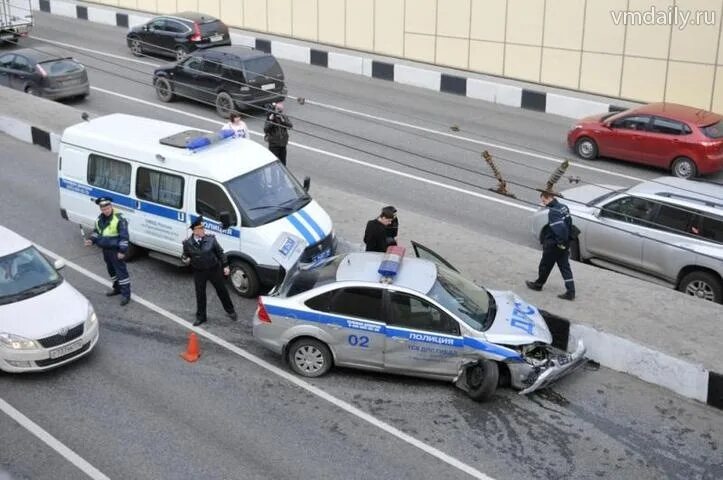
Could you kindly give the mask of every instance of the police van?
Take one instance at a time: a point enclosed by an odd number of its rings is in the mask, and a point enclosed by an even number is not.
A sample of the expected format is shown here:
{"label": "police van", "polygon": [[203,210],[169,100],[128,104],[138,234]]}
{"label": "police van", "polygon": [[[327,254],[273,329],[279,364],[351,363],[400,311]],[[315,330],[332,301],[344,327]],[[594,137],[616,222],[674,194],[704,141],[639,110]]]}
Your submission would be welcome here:
{"label": "police van", "polygon": [[254,141],[235,137],[232,131],[223,130],[212,133],[177,124],[123,114],[112,114],[74,125],[64,130],[59,147],[58,178],[61,217],[91,229],[99,213],[95,199],[102,196],[111,196],[115,208],[128,219],[130,243],[129,258],[143,249],[152,257],[180,265],[182,241],[190,235],[189,224],[202,215],[205,228],[216,236],[229,258],[231,271],[229,278],[235,291],[243,297],[255,297],[261,285],[271,285],[278,280],[279,265],[272,257],[272,244],[282,234],[288,231],[304,241],[302,261],[313,262],[335,254],[336,242],[330,217],[308,193],[309,179],[300,184],[271,152]]}

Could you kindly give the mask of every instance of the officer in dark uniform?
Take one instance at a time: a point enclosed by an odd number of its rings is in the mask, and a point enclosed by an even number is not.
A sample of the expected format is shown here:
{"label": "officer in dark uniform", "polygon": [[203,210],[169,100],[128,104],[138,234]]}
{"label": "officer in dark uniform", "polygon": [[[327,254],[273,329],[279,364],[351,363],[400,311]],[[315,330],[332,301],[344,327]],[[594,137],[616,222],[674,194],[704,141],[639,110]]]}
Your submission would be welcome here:
{"label": "officer in dark uniform", "polygon": [[572,272],[569,261],[569,248],[573,226],[568,207],[558,201],[551,192],[543,191],[540,196],[542,204],[548,208],[548,226],[544,229],[543,242],[543,253],[538,270],[538,278],[534,281],[525,281],[529,289],[540,291],[548,278],[556,262],[565,282],[566,292],[557,296],[566,300],[575,300],[575,287]]}
{"label": "officer in dark uniform", "polygon": [[112,289],[105,294],[108,296],[121,295],[120,305],[124,306],[129,303],[131,294],[130,280],[126,265],[125,259],[129,246],[128,224],[122,214],[114,211],[111,197],[99,197],[95,202],[100,208],[101,212],[96,221],[93,233],[90,238],[85,240],[85,246],[96,245],[102,249],[103,257],[113,284]]}
{"label": "officer in dark uniform", "polygon": [[229,274],[228,260],[222,248],[214,236],[205,233],[202,217],[198,217],[191,225],[192,235],[183,242],[183,251],[182,260],[193,269],[197,305],[196,320],[193,325],[198,326],[206,321],[206,283],[210,281],[213,285],[227,315],[233,320],[237,320],[237,315],[224,281],[224,276]]}
{"label": "officer in dark uniform", "polygon": [[387,212],[393,216],[391,223],[386,227],[386,240],[387,246],[396,246],[399,226],[397,215],[397,209],[393,206],[386,206],[381,210]]}
{"label": "officer in dark uniform", "polygon": [[[384,253],[389,245],[388,242],[389,229],[392,225],[395,214],[387,208],[384,208],[376,219],[369,220],[366,226],[363,240],[366,246],[366,251],[380,252]],[[396,245],[396,240],[393,244]]]}

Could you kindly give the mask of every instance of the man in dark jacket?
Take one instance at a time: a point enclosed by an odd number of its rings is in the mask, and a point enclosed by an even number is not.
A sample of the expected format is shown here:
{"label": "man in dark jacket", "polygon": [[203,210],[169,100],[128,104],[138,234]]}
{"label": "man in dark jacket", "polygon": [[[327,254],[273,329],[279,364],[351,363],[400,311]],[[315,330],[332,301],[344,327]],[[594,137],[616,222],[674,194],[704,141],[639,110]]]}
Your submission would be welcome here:
{"label": "man in dark jacket", "polygon": [[229,274],[228,260],[223,250],[214,235],[206,235],[202,217],[198,217],[191,225],[192,235],[183,242],[183,250],[182,261],[193,268],[197,307],[195,326],[200,325],[206,321],[206,285],[209,281],[213,285],[227,315],[233,320],[237,320],[237,315],[224,281],[224,276]]}
{"label": "man in dark jacket", "polygon": [[100,197],[95,202],[100,208],[101,212],[96,221],[95,226],[90,238],[84,241],[86,246],[95,245],[101,248],[108,273],[113,283],[111,290],[106,293],[107,296],[121,295],[121,307],[129,304],[131,293],[130,280],[126,265],[125,259],[129,246],[128,224],[122,214],[114,211],[111,197]]}
{"label": "man in dark jacket", "polygon": [[[388,233],[387,229],[391,227],[395,214],[387,208],[384,208],[377,219],[368,220],[364,235],[364,242],[366,245],[366,251],[382,252],[386,252],[388,245]],[[394,243],[396,246],[396,241]]]}
{"label": "man in dark jacket", "polygon": [[270,151],[286,166],[286,155],[289,136],[288,130],[293,128],[292,122],[288,118],[283,112],[283,102],[272,104],[272,111],[268,113],[264,127],[265,139],[268,143]]}
{"label": "man in dark jacket", "polygon": [[548,208],[548,224],[543,231],[543,254],[538,269],[538,278],[534,281],[525,281],[529,289],[540,291],[547,280],[556,262],[565,282],[566,292],[557,296],[566,300],[575,300],[575,286],[569,260],[569,248],[573,226],[568,207],[558,201],[552,193],[545,191],[540,196],[542,204]]}
{"label": "man in dark jacket", "polygon": [[397,209],[393,206],[386,206],[381,210],[387,212],[393,216],[391,223],[386,227],[387,246],[396,246],[399,226],[397,215]]}

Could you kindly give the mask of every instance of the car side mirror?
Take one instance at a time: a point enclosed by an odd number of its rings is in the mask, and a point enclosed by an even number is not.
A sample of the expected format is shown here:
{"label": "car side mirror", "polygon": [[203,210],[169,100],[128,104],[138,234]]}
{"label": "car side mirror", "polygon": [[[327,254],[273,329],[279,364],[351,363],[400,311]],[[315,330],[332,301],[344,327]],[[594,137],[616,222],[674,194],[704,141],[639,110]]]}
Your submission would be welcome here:
{"label": "car side mirror", "polygon": [[308,193],[310,186],[311,180],[309,176],[306,176],[303,181],[303,189]]}
{"label": "car side mirror", "polygon": [[231,217],[229,212],[225,211],[219,213],[219,218],[223,229],[228,229],[231,225]]}
{"label": "car side mirror", "polygon": [[53,265],[55,269],[56,270],[60,270],[65,267],[66,264],[65,264],[64,260],[60,259],[56,260],[55,260]]}

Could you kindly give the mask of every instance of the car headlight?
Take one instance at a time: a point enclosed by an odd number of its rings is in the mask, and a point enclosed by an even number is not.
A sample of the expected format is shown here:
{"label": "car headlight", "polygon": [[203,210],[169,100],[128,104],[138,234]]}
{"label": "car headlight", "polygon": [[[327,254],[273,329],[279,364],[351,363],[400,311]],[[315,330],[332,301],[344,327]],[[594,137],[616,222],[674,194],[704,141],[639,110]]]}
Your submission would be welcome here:
{"label": "car headlight", "polygon": [[42,349],[39,343],[34,340],[28,339],[21,336],[8,333],[0,333],[0,345],[7,348],[15,350]]}
{"label": "car headlight", "polygon": [[582,129],[583,127],[583,125],[579,124],[574,125],[571,129],[572,130]]}
{"label": "car headlight", "polygon": [[87,318],[85,324],[85,331],[87,331],[94,327],[98,322],[97,316],[92,306],[89,305]]}

